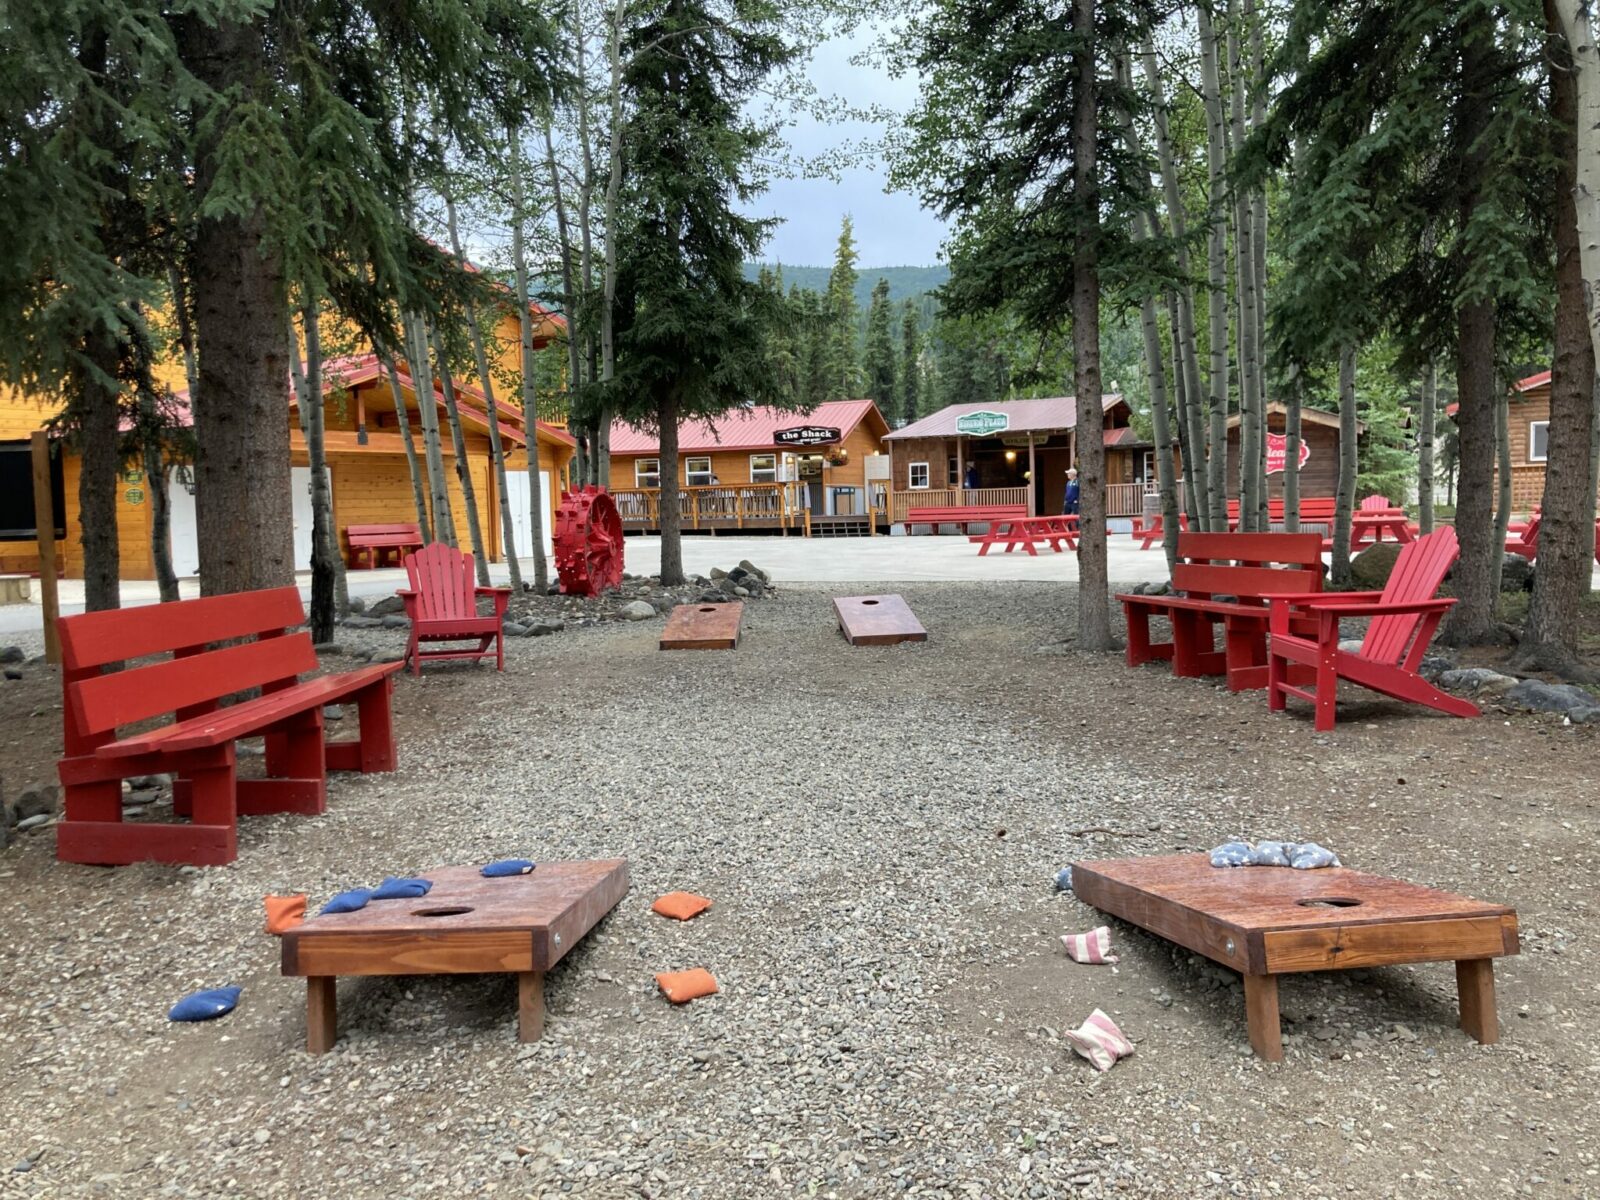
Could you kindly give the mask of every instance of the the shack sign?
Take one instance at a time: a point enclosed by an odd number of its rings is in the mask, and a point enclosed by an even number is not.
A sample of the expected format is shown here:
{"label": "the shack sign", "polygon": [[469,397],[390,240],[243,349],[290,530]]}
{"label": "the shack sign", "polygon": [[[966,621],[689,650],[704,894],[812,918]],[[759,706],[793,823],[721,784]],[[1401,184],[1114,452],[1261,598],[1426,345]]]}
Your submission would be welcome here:
{"label": "the shack sign", "polygon": [[[1286,470],[1287,450],[1287,436],[1267,433],[1266,463],[1266,474],[1281,473]],[[1302,438],[1299,442],[1298,459],[1298,466],[1303,469],[1311,456],[1310,446]]]}
{"label": "the shack sign", "polygon": [[836,427],[808,425],[777,430],[774,434],[774,444],[789,446],[809,446],[824,445],[838,442],[841,438],[841,430]]}
{"label": "the shack sign", "polygon": [[992,411],[977,411],[958,416],[955,423],[956,433],[978,437],[986,437],[1006,431],[1009,427],[1009,414]]}

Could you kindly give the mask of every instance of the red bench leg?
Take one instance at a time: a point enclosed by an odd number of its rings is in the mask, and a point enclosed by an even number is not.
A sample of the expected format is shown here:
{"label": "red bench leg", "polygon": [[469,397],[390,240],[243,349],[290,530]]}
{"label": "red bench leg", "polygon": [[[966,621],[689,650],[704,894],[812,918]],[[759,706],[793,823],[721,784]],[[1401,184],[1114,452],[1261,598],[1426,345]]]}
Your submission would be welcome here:
{"label": "red bench leg", "polygon": [[1126,662],[1129,667],[1136,667],[1155,658],[1151,650],[1149,628],[1149,612],[1143,605],[1126,605],[1127,644],[1126,653]]}
{"label": "red bench leg", "polygon": [[1336,643],[1324,643],[1319,646],[1319,655],[1316,672],[1315,695],[1315,730],[1320,731],[1332,731],[1336,725],[1336,706],[1338,681],[1336,660],[1338,653]]}
{"label": "red bench leg", "polygon": [[397,765],[392,723],[390,677],[362,690],[354,698],[358,709],[359,735],[355,741],[328,742],[323,749],[327,770],[356,771],[366,773],[395,771]]}
{"label": "red bench leg", "polygon": [[323,747],[323,715],[320,707],[288,719],[266,738],[266,778],[237,781],[238,809],[241,814],[256,815],[284,812],[318,815],[326,811],[326,770]]}

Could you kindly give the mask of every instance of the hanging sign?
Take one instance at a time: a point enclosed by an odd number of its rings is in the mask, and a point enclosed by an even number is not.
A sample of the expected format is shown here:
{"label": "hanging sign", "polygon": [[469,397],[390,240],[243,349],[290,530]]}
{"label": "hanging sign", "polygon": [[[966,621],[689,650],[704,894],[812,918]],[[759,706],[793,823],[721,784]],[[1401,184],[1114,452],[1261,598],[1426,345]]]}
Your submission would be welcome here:
{"label": "hanging sign", "polygon": [[984,437],[1003,432],[1009,428],[1009,414],[991,411],[977,411],[958,416],[955,423],[957,433],[973,436]]}
{"label": "hanging sign", "polygon": [[[1266,474],[1281,473],[1286,469],[1287,447],[1287,436],[1268,432],[1267,437],[1266,460]],[[1298,466],[1303,469],[1312,454],[1307,442],[1302,438],[1299,442]]]}
{"label": "hanging sign", "polygon": [[841,438],[841,430],[836,427],[810,426],[800,426],[774,431],[774,444],[793,446],[808,446],[821,445],[838,442]]}

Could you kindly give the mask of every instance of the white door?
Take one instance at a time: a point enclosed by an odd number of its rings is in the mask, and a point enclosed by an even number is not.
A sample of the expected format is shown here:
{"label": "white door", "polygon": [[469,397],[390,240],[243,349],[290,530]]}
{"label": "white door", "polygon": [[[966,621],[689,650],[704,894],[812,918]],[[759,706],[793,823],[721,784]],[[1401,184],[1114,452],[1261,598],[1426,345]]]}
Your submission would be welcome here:
{"label": "white door", "polygon": [[[310,491],[311,475],[309,467],[291,467],[292,491],[292,513],[294,562],[296,571],[310,571],[312,566],[313,511]],[[330,504],[332,495],[331,474],[325,470],[329,477]]]}
{"label": "white door", "polygon": [[179,578],[197,576],[199,567],[196,512],[191,472],[183,468],[174,467],[169,469],[168,491],[170,506],[169,541],[174,572]]}
{"label": "white door", "polygon": [[[529,471],[508,471],[506,477],[507,498],[511,507],[515,539],[515,552],[520,559],[532,557],[532,544],[529,527],[530,506],[529,501]],[[544,548],[547,556],[553,555],[552,542],[553,537],[550,478],[547,472],[539,471],[541,510]]]}

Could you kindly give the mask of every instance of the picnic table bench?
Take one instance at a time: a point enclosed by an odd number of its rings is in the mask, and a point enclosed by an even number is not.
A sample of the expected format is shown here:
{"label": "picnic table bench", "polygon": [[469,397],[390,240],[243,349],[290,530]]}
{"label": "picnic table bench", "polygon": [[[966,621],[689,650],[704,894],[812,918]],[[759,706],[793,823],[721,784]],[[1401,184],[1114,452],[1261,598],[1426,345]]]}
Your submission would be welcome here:
{"label": "picnic table bench", "polygon": [[[1169,595],[1118,594],[1127,622],[1126,662],[1131,668],[1156,659],[1171,659],[1173,675],[1183,677],[1225,674],[1230,692],[1267,687],[1268,598],[1274,595],[1320,593],[1322,585],[1321,536],[1315,533],[1189,533],[1180,534]],[[1152,643],[1149,622],[1152,616],[1166,617],[1172,626],[1171,642]],[[1215,649],[1215,625],[1223,625],[1224,647]],[[1315,629],[1306,618],[1299,618],[1296,631]]]}
{"label": "picnic table bench", "polygon": [[[286,587],[64,617],[58,621],[63,669],[64,755],[57,766],[64,793],[64,818],[57,830],[58,859],[105,866],[151,860],[176,864],[222,865],[236,858],[236,817],[280,812],[319,814],[326,810],[327,770],[392,771],[396,765],[390,706],[392,678],[402,664],[384,663],[301,681],[298,676],[319,666],[309,632],[286,633],[306,619],[297,589]],[[174,815],[191,817],[189,824],[124,821],[121,780],[156,773],[173,774]],[[358,710],[359,738],[325,743],[323,705],[353,698]],[[237,778],[235,741],[256,736],[265,738],[265,778]],[[119,737],[119,729],[173,713],[168,724]],[[223,707],[227,697],[260,688],[260,695]],[[135,661],[171,653],[156,662]]]}
{"label": "picnic table bench", "polygon": [[386,556],[391,556],[397,565],[406,552],[421,549],[424,543],[418,525],[401,523],[352,525],[346,527],[346,538],[349,549],[348,562],[351,569],[361,569],[364,560],[368,568],[382,565]]}
{"label": "picnic table bench", "polygon": [[1030,556],[1037,556],[1036,545],[1041,542],[1048,544],[1055,553],[1062,553],[1063,547],[1076,552],[1080,518],[1075,514],[1061,514],[1052,516],[1016,517],[999,519],[991,523],[988,532],[982,535],[969,535],[969,541],[980,545],[979,557],[986,556],[991,546],[1004,543],[1006,553],[1010,553],[1020,544]]}
{"label": "picnic table bench", "polygon": [[[1301,526],[1321,527],[1330,531],[1335,517],[1336,501],[1334,497],[1306,497],[1301,499],[1298,512]],[[1163,514],[1157,513],[1150,518],[1135,517],[1131,538],[1140,541],[1140,550],[1148,550],[1156,543],[1163,540],[1165,531]],[[1268,500],[1268,524],[1276,529],[1282,529],[1286,519],[1286,506],[1281,497]],[[1236,499],[1227,501],[1227,518],[1229,532],[1237,532],[1241,523],[1240,502]],[[1190,527],[1187,514],[1179,513],[1180,531],[1188,531]],[[1323,550],[1331,549],[1331,538],[1324,535]]]}
{"label": "picnic table bench", "polygon": [[1027,506],[1023,504],[996,504],[992,505],[912,507],[908,509],[906,523],[907,533],[914,524],[929,524],[935,532],[941,524],[953,524],[959,526],[963,534],[967,534],[969,525],[975,523],[991,524],[999,520],[1027,517]]}

